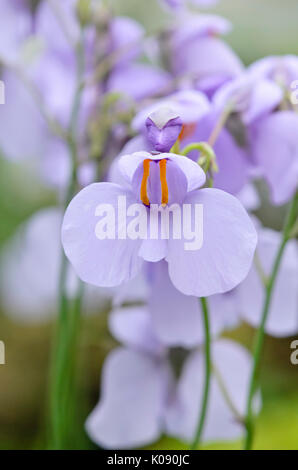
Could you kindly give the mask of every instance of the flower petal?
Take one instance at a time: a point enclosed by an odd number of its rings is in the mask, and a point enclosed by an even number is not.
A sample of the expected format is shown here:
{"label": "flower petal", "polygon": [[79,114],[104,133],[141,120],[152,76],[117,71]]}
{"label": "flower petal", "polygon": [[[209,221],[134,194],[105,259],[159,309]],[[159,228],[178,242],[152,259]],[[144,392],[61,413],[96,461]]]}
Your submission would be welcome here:
{"label": "flower petal", "polygon": [[[244,148],[240,147],[228,130],[224,128],[221,132],[214,146],[214,150],[217,158],[217,163],[220,171],[214,175],[214,186],[229,192],[232,194],[237,194],[244,186],[248,182],[249,178],[250,165]],[[194,135],[183,144],[185,145],[190,142],[197,141],[208,141],[219,117],[216,113],[212,112],[198,123],[197,128]],[[198,152],[189,153],[190,158],[194,159],[198,158]]]}
{"label": "flower petal", "polygon": [[[257,241],[257,235],[253,224],[240,202],[234,197],[220,190],[214,189],[203,189],[189,194],[186,198],[184,204],[190,204],[193,209],[195,205],[203,205],[203,246],[195,251],[186,251],[185,246],[186,238],[180,240],[170,239],[169,244],[169,251],[167,259],[169,264],[169,275],[176,288],[187,295],[192,295],[200,297],[226,292],[232,289],[242,281],[247,275],[251,265]],[[195,223],[192,219],[192,228]],[[195,212],[192,211],[192,218]]]}
{"label": "flower petal", "polygon": [[[274,289],[267,322],[266,323],[266,332],[273,336],[279,337],[295,335],[298,331],[298,299],[297,290],[298,268],[298,248],[296,240],[288,241],[284,254]],[[259,274],[254,264],[246,279],[237,289],[239,297],[239,308],[244,319],[255,327],[258,327],[261,321],[262,310],[265,298],[265,291]],[[259,229],[259,241],[257,251],[258,256],[265,275],[269,276],[272,270],[278,249],[281,243],[281,234],[269,229]]]}
{"label": "flower petal", "polygon": [[149,309],[152,316],[153,324],[157,335],[162,343],[169,346],[178,346],[190,348],[202,342],[203,340],[203,329],[199,307],[197,298],[183,295],[174,287],[169,278],[167,262],[163,261],[152,265],[150,279],[151,290],[149,300]]}
{"label": "flower petal", "polygon": [[[237,416],[234,415],[225,398],[220,385],[222,383],[239,415],[244,417],[247,392],[251,368],[251,359],[247,351],[239,345],[229,340],[221,340],[214,343],[212,349],[212,361],[216,371],[211,377],[209,401],[205,426],[203,433],[203,441],[229,440],[238,438],[243,434],[244,428],[237,420]],[[194,352],[188,359],[184,367],[178,386],[176,396],[169,407],[167,415],[167,429],[170,434],[188,441],[192,440],[195,434],[199,410],[203,396],[204,366],[204,356],[199,352]],[[255,403],[257,411],[259,403]]]}
{"label": "flower petal", "polygon": [[97,183],[84,188],[70,203],[65,214],[62,229],[62,241],[65,252],[79,277],[87,283],[105,287],[113,287],[131,279],[139,272],[143,260],[138,255],[141,240],[132,240],[127,237],[123,240],[117,238],[117,231],[122,228],[118,224],[116,210],[115,231],[116,239],[98,239],[95,232],[98,219],[96,215],[96,208],[101,204],[108,204],[113,208],[117,208],[119,195],[126,197],[127,206],[135,202],[130,193],[115,184],[109,183]]}
{"label": "flower petal", "polygon": [[136,350],[146,352],[156,356],[161,355],[164,350],[164,346],[160,342],[155,333],[150,313],[147,307],[136,306],[134,307],[125,307],[113,310],[109,317],[109,328],[113,336],[124,345]]}
{"label": "flower petal", "polygon": [[149,65],[137,64],[130,64],[125,66],[118,68],[111,74],[107,84],[107,88],[109,92],[115,92],[120,93],[136,100],[137,101],[166,92],[169,88],[171,82],[170,75],[162,70]]}
{"label": "flower petal", "polygon": [[286,111],[282,111],[273,114],[259,123],[256,138],[254,150],[256,159],[263,171],[264,177],[267,181],[271,190],[271,195],[273,203],[278,205],[286,203],[292,196],[298,186],[298,138],[297,134],[298,122],[298,116],[294,112]]}
{"label": "flower petal", "polygon": [[102,383],[101,398],[99,403],[87,419],[86,428],[91,439],[101,446],[112,449],[131,448],[141,447],[157,440],[162,432],[161,423],[163,404],[168,383],[168,376],[163,364],[157,362],[149,356],[122,348],[114,351],[108,356],[104,366]]}

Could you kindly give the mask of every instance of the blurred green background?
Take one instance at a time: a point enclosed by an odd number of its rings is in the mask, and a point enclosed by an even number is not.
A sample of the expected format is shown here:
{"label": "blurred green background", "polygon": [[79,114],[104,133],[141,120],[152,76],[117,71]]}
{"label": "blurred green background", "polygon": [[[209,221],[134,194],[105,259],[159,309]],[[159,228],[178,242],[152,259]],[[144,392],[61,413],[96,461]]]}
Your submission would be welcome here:
{"label": "blurred green background", "polygon": [[[0,317],[0,339],[6,344],[6,365],[0,365],[0,449],[27,448],[44,448],[47,434],[47,394],[51,336],[53,329],[53,324],[32,325],[15,323],[1,312]],[[223,0],[214,11],[229,18],[235,27],[227,39],[246,64],[260,57],[270,54],[298,53],[297,31],[298,13],[298,0]],[[298,367],[290,364],[290,338],[280,340],[267,338],[262,366],[262,386],[264,406],[258,421],[255,449],[298,449]],[[33,179],[30,170],[23,166],[0,159],[0,249],[22,221],[39,208],[56,203],[56,196]],[[97,317],[84,318],[81,327],[79,359],[79,395],[80,411],[77,425],[82,431],[78,441],[74,443],[74,447],[93,447],[83,432],[83,420],[97,401],[101,366],[106,355],[115,343],[108,335],[105,314]],[[116,12],[132,16],[144,23],[149,31],[157,31],[167,20],[154,0],[110,0]],[[264,204],[259,214],[266,225],[280,227],[283,210],[268,210],[264,192]],[[254,331],[244,326],[232,335],[250,348]],[[165,438],[153,448],[166,449],[183,448],[183,443]],[[220,442],[206,448],[240,448],[240,442],[225,445]]]}

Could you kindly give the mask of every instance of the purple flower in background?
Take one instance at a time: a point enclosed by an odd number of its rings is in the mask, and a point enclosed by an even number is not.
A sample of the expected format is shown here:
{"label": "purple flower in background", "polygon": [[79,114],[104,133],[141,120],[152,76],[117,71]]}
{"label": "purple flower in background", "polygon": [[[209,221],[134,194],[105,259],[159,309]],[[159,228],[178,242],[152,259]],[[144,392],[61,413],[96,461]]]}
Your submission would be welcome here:
{"label": "purple flower in background", "polygon": [[[59,273],[61,261],[61,245],[60,236],[62,217],[62,213],[57,207],[51,207],[37,212],[20,227],[12,238],[7,243],[2,250],[0,275],[1,279],[1,302],[5,312],[18,320],[23,322],[46,320],[56,311],[59,280]],[[112,289],[100,289],[85,285],[84,306],[84,312],[97,312],[107,305],[108,301],[116,295]],[[67,285],[68,297],[73,298],[76,293],[78,281],[73,269],[69,267]],[[141,293],[137,294],[134,285],[134,299],[138,302],[140,294],[144,297],[144,288],[139,281],[138,286]],[[125,285],[122,293],[129,300],[131,296],[132,287]]]}
{"label": "purple flower in background", "polygon": [[107,53],[117,55],[117,59],[115,62],[115,67],[118,68],[137,59],[141,55],[142,49],[142,43],[145,33],[144,27],[141,24],[129,17],[119,17],[121,16],[111,19],[109,30],[108,48]]}
{"label": "purple flower in background", "polygon": [[[222,339],[213,343],[211,347],[213,373],[211,378],[209,402],[206,420],[202,438],[203,442],[234,440],[241,437],[243,433],[243,417],[246,411],[247,390],[251,373],[252,362],[248,351],[238,344],[230,340]],[[168,434],[186,441],[190,442],[194,435],[203,394],[202,384],[204,379],[204,355],[198,350],[190,355],[185,364],[173,398],[167,410],[166,421],[166,430]],[[259,412],[261,407],[261,400],[260,395],[256,394],[253,405],[255,414]],[[229,405],[225,399],[228,395]]]}
{"label": "purple flower in background", "polygon": [[[234,290],[222,295],[216,295],[209,298],[209,307],[211,318],[217,320],[217,316],[221,316],[223,311],[228,312],[225,316],[225,322],[229,317],[234,320],[235,325],[242,319],[256,328],[260,325],[263,305],[265,298],[264,281],[263,277],[267,278],[270,274],[281,242],[281,234],[273,230],[267,228],[263,228],[256,219],[256,224],[258,228],[258,243],[255,261],[252,266],[246,279]],[[298,247],[296,239],[288,242],[278,275],[270,307],[268,319],[266,323],[265,331],[269,334],[276,337],[285,337],[297,334],[298,330],[298,302],[297,289],[298,267]]]}
{"label": "purple flower in background", "polygon": [[[139,271],[143,261],[156,262],[166,258],[168,264],[170,277],[175,287],[187,295],[206,296],[230,290],[245,278],[251,264],[256,244],[256,233],[252,223],[243,207],[235,197],[216,189],[198,189],[205,183],[205,174],[199,166],[188,158],[172,154],[153,154],[140,152],[132,155],[123,156],[119,162],[120,169],[127,182],[127,187],[111,183],[99,183],[89,186],[83,190],[72,200],[65,214],[62,231],[62,240],[65,252],[80,278],[89,283],[101,286],[114,286],[133,278]],[[140,237],[140,232],[135,233],[133,237],[116,237],[123,229],[123,218],[116,221],[110,237],[96,235],[99,219],[95,215],[102,204],[108,204],[118,211],[119,196],[125,198],[127,208],[137,203],[140,217],[139,224],[147,220],[148,214],[151,221],[150,206],[163,204],[163,211],[173,204],[173,218],[184,203],[192,210],[198,205],[204,208],[204,242],[202,248],[196,251],[185,250],[186,234],[181,232],[181,238],[169,234],[166,240],[159,231],[156,239],[149,236]],[[193,212],[191,218],[191,226],[195,223]],[[181,227],[179,221],[175,227],[179,232]],[[125,210],[122,215],[127,219]]]}
{"label": "purple flower in background", "polygon": [[[241,147],[227,129],[223,127],[213,147],[217,158],[218,172],[214,174],[214,187],[219,188],[232,194],[237,195],[243,189],[250,179],[251,169],[251,165],[248,153],[245,148]],[[184,145],[193,142],[208,141],[220,117],[218,113],[212,110],[209,114],[199,121],[194,132],[191,136],[182,141]],[[197,160],[198,156],[198,152],[190,152],[189,157]]]}
{"label": "purple flower in background", "polygon": [[[296,240],[291,240],[287,244],[278,275],[270,307],[268,319],[266,323],[265,331],[272,336],[281,337],[296,335],[298,332],[298,301],[297,290],[298,268],[298,245]],[[256,254],[257,258],[244,282],[236,289],[237,301],[237,308],[243,319],[253,326],[258,327],[260,323],[261,319],[262,308],[264,304],[265,293],[260,271],[260,266],[266,279],[272,271],[273,266],[281,241],[281,234],[271,229],[260,227],[258,231],[259,236],[259,240]]]}
{"label": "purple flower in background", "polygon": [[298,126],[298,117],[296,113],[292,111],[280,111],[268,116],[260,122],[254,132],[254,139],[253,152],[257,163],[261,169],[263,177],[268,183],[273,204],[279,205],[284,204],[292,198],[298,186],[298,136],[297,132]]}
{"label": "purple flower in background", "polygon": [[107,91],[121,93],[131,99],[137,101],[160,94],[165,94],[171,90],[171,75],[159,68],[147,64],[133,63],[116,69],[110,76],[107,82]]}
{"label": "purple flower in background", "polygon": [[171,90],[171,75],[160,68],[152,65],[137,62],[142,52],[145,52],[144,41],[143,41],[145,33],[143,26],[130,18],[124,17],[116,17],[111,21],[109,29],[109,36],[107,52],[112,58],[112,65],[105,87],[105,91],[120,93],[129,98],[138,101],[153,96],[162,94]]}
{"label": "purple flower in background", "polygon": [[242,121],[246,126],[253,125],[253,123],[265,116],[273,112],[276,107],[281,103],[283,96],[281,88],[270,80],[262,78],[256,78],[248,74],[246,74],[222,86],[215,94],[213,98],[213,103],[217,112],[222,112],[227,108],[231,109],[231,112],[238,113],[241,117]]}
{"label": "purple flower in background", "polygon": [[271,80],[281,86],[283,90],[291,88],[292,83],[296,81],[298,76],[298,57],[293,55],[287,55],[283,56],[272,56],[266,57],[255,62],[248,67],[248,72],[255,76],[259,78],[266,78]]}
{"label": "purple flower in background", "polygon": [[[174,354],[159,341],[154,332],[150,315],[145,308],[136,307],[114,311],[110,317],[110,329],[113,335],[126,346],[112,351],[104,363],[100,401],[87,419],[86,428],[89,435],[94,442],[107,448],[131,448],[144,446],[157,440],[164,432],[190,442],[194,435],[202,390],[200,386],[203,380],[204,368],[203,362],[204,358],[202,351],[187,354],[186,350],[182,371],[176,380],[172,365]],[[251,366],[251,361],[247,352],[240,346],[228,340],[219,340],[214,343],[212,351],[213,373],[211,381],[211,393],[203,441],[234,439],[241,436],[244,428],[236,419],[244,415],[246,392]],[[239,416],[234,415],[222,391],[223,384]]]}
{"label": "purple flower in background", "polygon": [[170,41],[170,50],[172,70],[176,77],[186,80],[196,88],[207,93],[210,97],[217,88],[228,80],[232,79],[240,75],[243,71],[243,66],[240,60],[228,45],[223,42],[217,35],[224,34],[230,30],[230,23],[226,20],[220,17],[212,15],[189,16],[182,17],[181,23],[176,26],[172,34]]}
{"label": "purple flower in background", "polygon": [[2,1],[1,4],[0,31],[1,29],[0,56],[0,62],[17,63],[21,57],[21,51],[23,43],[30,35],[32,32],[32,16],[28,8],[26,8],[26,2],[21,0],[11,0],[9,1]]}

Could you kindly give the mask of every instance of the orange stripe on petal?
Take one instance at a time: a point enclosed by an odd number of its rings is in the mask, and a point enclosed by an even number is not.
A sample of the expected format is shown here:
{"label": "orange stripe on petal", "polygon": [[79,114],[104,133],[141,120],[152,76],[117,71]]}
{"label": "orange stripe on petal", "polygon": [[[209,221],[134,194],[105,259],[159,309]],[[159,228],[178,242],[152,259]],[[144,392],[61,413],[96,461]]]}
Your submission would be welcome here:
{"label": "orange stripe on petal", "polygon": [[147,184],[150,172],[150,159],[145,159],[143,162],[143,176],[141,184],[140,197],[140,198],[144,205],[149,206],[150,206],[150,203],[147,192]]}

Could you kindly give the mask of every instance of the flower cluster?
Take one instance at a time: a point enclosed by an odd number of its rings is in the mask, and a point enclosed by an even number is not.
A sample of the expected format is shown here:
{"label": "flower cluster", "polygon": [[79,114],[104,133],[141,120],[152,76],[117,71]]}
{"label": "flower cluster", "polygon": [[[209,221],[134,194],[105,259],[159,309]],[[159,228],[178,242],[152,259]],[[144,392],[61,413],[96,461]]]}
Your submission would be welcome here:
{"label": "flower cluster", "polygon": [[[233,440],[247,433],[248,443],[252,432],[252,416],[260,411],[262,400],[255,381],[259,350],[252,355],[240,344],[222,336],[245,322],[257,329],[260,349],[264,333],[280,338],[298,334],[298,248],[297,244],[298,196],[298,127],[297,102],[298,56],[266,57],[246,67],[224,39],[232,27],[226,18],[195,10],[216,5],[214,0],[160,0],[171,20],[152,38],[134,18],[116,15],[102,1],[52,0],[35,2],[12,0],[2,7],[0,52],[1,78],[5,86],[5,104],[0,106],[0,148],[4,158],[26,164],[32,179],[53,191],[56,205],[33,214],[7,243],[1,257],[1,302],[7,312],[22,320],[44,318],[53,313],[59,296],[60,347],[56,359],[61,377],[56,378],[53,401],[56,414],[68,419],[69,411],[62,409],[59,394],[72,389],[62,382],[71,379],[71,373],[63,375],[77,337],[71,312],[77,307],[84,312],[108,312],[109,333],[122,345],[107,354],[102,373],[100,400],[86,421],[86,431],[94,442],[107,448],[144,447],[166,434],[187,442]],[[271,204],[278,207],[293,201],[283,233],[264,226],[254,215],[264,201],[261,189],[267,188]],[[58,422],[56,436],[63,436]]]}

